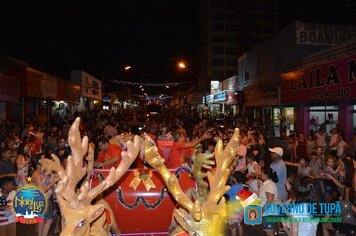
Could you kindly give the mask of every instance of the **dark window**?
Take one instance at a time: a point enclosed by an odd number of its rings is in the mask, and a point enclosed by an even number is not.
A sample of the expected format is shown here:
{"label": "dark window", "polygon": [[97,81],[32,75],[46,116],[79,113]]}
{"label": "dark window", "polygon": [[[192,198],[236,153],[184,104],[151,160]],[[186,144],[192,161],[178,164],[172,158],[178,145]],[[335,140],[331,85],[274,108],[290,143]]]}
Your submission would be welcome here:
{"label": "dark window", "polygon": [[215,9],[219,9],[223,8],[223,2],[221,1],[213,1],[212,4],[212,8]]}
{"label": "dark window", "polygon": [[269,22],[273,22],[275,19],[276,18],[272,15],[264,15],[263,18],[264,21]]}
{"label": "dark window", "polygon": [[212,42],[219,43],[220,42],[224,42],[224,36],[222,35],[214,35],[212,38]]}
{"label": "dark window", "polygon": [[281,59],[279,56],[276,60],[276,68],[279,69],[281,68]]}
{"label": "dark window", "polygon": [[226,9],[236,9],[237,5],[237,1],[226,1],[225,6]]}
{"label": "dark window", "polygon": [[226,32],[236,32],[237,28],[237,25],[235,24],[226,24],[225,26]]}
{"label": "dark window", "polygon": [[227,47],[226,50],[226,54],[232,55],[237,54],[237,48],[235,47]]}
{"label": "dark window", "polygon": [[224,54],[224,48],[222,47],[213,47],[212,50],[213,54]]}
{"label": "dark window", "polygon": [[226,16],[226,20],[233,21],[231,20],[236,20],[237,19],[236,14],[237,13],[226,13],[225,18]]}
{"label": "dark window", "polygon": [[262,42],[260,41],[262,41],[260,37],[251,37],[251,43],[258,44]]}
{"label": "dark window", "polygon": [[236,72],[232,70],[228,70],[227,72],[226,70],[226,77],[230,77],[236,75]]}
{"label": "dark window", "polygon": [[224,77],[224,70],[213,70],[213,77],[219,79],[223,79]]}
{"label": "dark window", "polygon": [[238,41],[238,37],[236,36],[229,35],[227,36],[226,37],[226,42],[237,42]]}
{"label": "dark window", "polygon": [[264,33],[274,33],[275,32],[274,27],[270,26],[265,26],[264,29]]}
{"label": "dark window", "polygon": [[264,4],[263,7],[265,11],[273,12],[275,10],[275,6],[272,4]]}
{"label": "dark window", "polygon": [[224,59],[222,58],[214,58],[213,61],[213,65],[216,66],[224,66]]}
{"label": "dark window", "polygon": [[252,26],[252,32],[255,33],[260,33],[261,31],[261,25],[259,24]]}
{"label": "dark window", "polygon": [[213,24],[212,26],[212,30],[215,31],[223,31],[224,29],[224,25],[222,24]]}
{"label": "dark window", "polygon": [[249,72],[246,66],[245,68],[245,81],[249,80]]}
{"label": "dark window", "polygon": [[224,20],[224,13],[218,12],[213,12],[212,15],[212,19],[215,20]]}
{"label": "dark window", "polygon": [[226,65],[229,66],[237,66],[237,59],[232,58],[228,58],[227,60],[226,58]]}

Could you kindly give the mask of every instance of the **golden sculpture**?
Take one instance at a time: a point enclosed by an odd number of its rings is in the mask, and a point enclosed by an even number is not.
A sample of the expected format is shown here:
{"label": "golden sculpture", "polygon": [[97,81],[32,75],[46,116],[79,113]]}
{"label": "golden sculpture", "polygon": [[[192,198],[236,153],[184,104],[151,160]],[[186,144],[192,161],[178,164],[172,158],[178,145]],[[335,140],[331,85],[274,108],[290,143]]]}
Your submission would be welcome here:
{"label": "golden sculpture", "polygon": [[[53,160],[45,159],[40,161],[41,166],[46,170],[56,172],[60,178],[56,191],[63,219],[63,227],[60,235],[65,236],[76,235],[74,236],[85,235],[109,235],[111,228],[116,235],[120,235],[120,231],[116,223],[115,217],[110,206],[102,198],[95,201],[96,197],[104,191],[115,184],[124,174],[136,158],[140,149],[141,143],[139,137],[135,135],[134,142],[127,142],[127,151],[121,153],[122,159],[117,169],[111,168],[110,172],[106,179],[92,189],[89,188],[89,181],[94,162],[94,145],[88,145],[88,137],[81,138],[79,130],[80,118],[78,117],[73,123],[69,132],[68,142],[73,153],[68,157],[66,170],[62,167],[58,157],[52,154]],[[82,165],[85,154],[88,162],[87,166]],[[83,183],[77,188],[77,184],[83,179]]]}
{"label": "golden sculpture", "polygon": [[[170,172],[164,164],[164,159],[159,155],[157,147],[152,145],[149,140],[145,142],[145,157],[147,162],[160,173],[170,192],[178,203],[180,204],[181,208],[175,210],[173,216],[182,228],[190,235],[211,236],[224,235],[224,230],[228,213],[224,195],[229,188],[226,184],[228,178],[235,161],[235,157],[239,142],[239,129],[235,129],[234,133],[231,139],[225,149],[223,149],[223,143],[220,139],[216,145],[215,150],[215,155],[216,169],[212,171],[208,171],[206,174],[201,171],[202,167],[209,169],[213,162],[209,159],[213,157],[206,154],[199,154],[193,157],[193,173],[198,183],[198,198],[194,200],[190,198],[183,192],[175,175]],[[205,176],[208,179],[208,183],[203,183]]]}

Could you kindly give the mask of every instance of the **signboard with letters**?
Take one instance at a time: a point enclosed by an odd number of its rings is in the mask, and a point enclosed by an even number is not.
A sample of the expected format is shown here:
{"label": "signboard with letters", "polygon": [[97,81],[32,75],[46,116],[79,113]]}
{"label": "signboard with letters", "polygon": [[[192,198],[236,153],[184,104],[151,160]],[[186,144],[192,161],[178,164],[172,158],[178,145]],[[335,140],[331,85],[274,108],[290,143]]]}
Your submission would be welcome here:
{"label": "signboard with letters", "polygon": [[301,102],[338,100],[356,98],[356,55],[355,55],[309,68],[287,73],[282,75],[281,90],[281,102],[284,103]]}
{"label": "signboard with letters", "polygon": [[310,45],[333,46],[341,44],[348,41],[356,39],[356,27],[340,25],[334,25],[314,24],[306,23],[298,21],[296,23],[296,44]]}

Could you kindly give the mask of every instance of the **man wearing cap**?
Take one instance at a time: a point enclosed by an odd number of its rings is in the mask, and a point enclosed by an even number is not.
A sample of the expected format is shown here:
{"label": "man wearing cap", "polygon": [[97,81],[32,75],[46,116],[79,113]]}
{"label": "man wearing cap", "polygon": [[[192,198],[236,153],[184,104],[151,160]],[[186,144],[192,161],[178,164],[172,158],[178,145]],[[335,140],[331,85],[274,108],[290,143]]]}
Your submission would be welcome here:
{"label": "man wearing cap", "polygon": [[285,164],[283,160],[282,159],[283,153],[283,149],[280,147],[277,147],[273,148],[268,148],[271,153],[271,158],[272,162],[270,166],[270,168],[274,170],[277,174],[278,178],[278,182],[276,183],[278,191],[278,195],[276,199],[282,200],[286,200],[287,199],[286,190],[285,184],[287,179],[287,169]]}

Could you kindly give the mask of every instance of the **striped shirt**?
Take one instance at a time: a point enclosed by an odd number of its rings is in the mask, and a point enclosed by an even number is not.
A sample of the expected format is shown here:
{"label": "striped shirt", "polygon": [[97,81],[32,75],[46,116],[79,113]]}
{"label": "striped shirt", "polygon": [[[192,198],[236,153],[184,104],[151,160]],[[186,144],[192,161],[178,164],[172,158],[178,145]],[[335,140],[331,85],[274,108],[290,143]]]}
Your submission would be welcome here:
{"label": "striped shirt", "polygon": [[[15,216],[9,209],[7,210],[0,210],[0,226],[9,224],[15,222]],[[12,207],[12,205],[13,197],[14,197],[16,193],[15,191],[11,191],[8,196],[7,198],[1,194],[1,188],[0,191],[0,206],[4,206],[8,205]]]}

